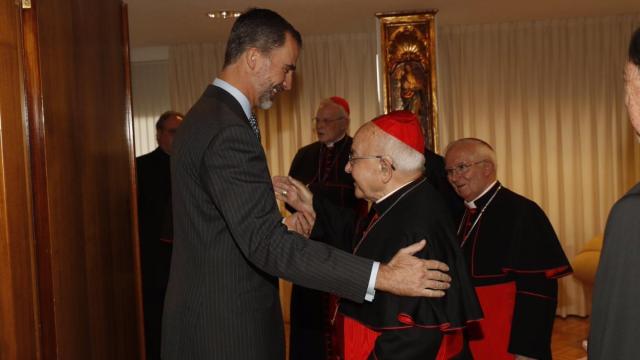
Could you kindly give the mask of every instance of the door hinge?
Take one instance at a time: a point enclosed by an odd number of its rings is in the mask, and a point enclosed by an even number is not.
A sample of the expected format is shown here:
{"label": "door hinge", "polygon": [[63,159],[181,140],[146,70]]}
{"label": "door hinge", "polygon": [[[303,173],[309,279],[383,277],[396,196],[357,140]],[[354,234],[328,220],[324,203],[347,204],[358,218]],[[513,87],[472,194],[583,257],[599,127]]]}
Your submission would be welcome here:
{"label": "door hinge", "polygon": [[23,0],[21,1],[22,5],[22,8],[25,9],[30,9],[32,7],[31,2],[31,0]]}

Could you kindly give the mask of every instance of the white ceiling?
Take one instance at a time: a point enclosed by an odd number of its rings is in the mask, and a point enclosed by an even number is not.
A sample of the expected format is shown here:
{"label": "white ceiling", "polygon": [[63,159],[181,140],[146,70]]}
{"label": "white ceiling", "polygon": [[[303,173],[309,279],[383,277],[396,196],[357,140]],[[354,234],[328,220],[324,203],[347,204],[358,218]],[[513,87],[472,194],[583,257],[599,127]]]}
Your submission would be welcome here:
{"label": "white ceiling", "polygon": [[229,31],[232,21],[212,21],[205,15],[209,11],[215,9],[243,10],[250,7],[263,7],[272,9],[280,13],[304,35],[370,31],[375,29],[375,12],[428,9],[440,9],[437,17],[439,24],[478,24],[556,18],[602,16],[640,12],[640,0],[543,0],[531,1],[509,0],[331,0],[168,0],[124,0],[128,3],[131,47],[163,46],[182,43],[224,41]]}

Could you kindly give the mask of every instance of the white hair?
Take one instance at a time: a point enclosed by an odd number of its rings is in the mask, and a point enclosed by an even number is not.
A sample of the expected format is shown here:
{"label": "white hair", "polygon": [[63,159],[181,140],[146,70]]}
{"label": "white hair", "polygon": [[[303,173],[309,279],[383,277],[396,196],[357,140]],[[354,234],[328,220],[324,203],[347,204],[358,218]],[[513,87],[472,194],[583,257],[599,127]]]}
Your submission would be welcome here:
{"label": "white hair", "polygon": [[458,146],[465,145],[473,145],[473,153],[477,156],[477,160],[485,160],[489,162],[493,165],[494,169],[497,170],[497,158],[494,150],[492,146],[486,142],[480,139],[476,138],[460,138],[462,139],[455,140],[448,144],[444,152],[445,158],[450,150]]}

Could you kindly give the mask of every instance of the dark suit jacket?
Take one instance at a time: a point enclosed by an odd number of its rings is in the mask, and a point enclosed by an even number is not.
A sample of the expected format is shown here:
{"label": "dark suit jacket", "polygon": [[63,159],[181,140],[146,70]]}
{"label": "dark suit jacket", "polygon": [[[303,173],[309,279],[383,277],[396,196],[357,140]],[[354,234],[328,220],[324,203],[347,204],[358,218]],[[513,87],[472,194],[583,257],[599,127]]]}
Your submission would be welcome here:
{"label": "dark suit jacket", "polygon": [[136,166],[138,197],[138,211],[143,293],[143,302],[145,333],[146,351],[147,359],[160,359],[161,320],[163,303],[168,280],[171,257],[172,245],[160,239],[173,240],[170,167],[170,157],[161,148],[157,148],[152,152],[136,158]]}
{"label": "dark suit jacket", "polygon": [[163,359],[284,359],[283,324],[276,276],[357,301],[363,301],[370,275],[372,262],[288,232],[282,223],[273,192],[264,152],[239,103],[228,92],[210,85],[187,115],[177,134],[173,145],[172,166],[174,213],[174,250],[163,319]]}
{"label": "dark suit jacket", "polygon": [[593,296],[593,303],[590,332],[589,336],[588,357],[593,360],[610,359],[632,359],[638,357],[638,321],[640,317],[640,308],[637,302],[640,297],[640,288],[636,285],[640,274],[640,183],[638,183],[613,206],[609,215],[605,231],[602,251],[594,285]]}

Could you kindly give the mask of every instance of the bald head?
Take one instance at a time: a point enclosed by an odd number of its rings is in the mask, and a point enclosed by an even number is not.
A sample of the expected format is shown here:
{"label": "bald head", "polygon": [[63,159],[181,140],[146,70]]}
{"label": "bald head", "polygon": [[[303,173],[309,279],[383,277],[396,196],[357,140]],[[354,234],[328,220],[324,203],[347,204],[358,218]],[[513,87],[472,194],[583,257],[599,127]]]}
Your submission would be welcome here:
{"label": "bald head", "polygon": [[479,139],[473,138],[464,138],[452,142],[447,147],[445,153],[445,168],[447,175],[449,181],[458,195],[462,197],[465,201],[470,201],[474,200],[479,196],[496,181],[496,175],[497,169],[495,152],[489,144]]}

